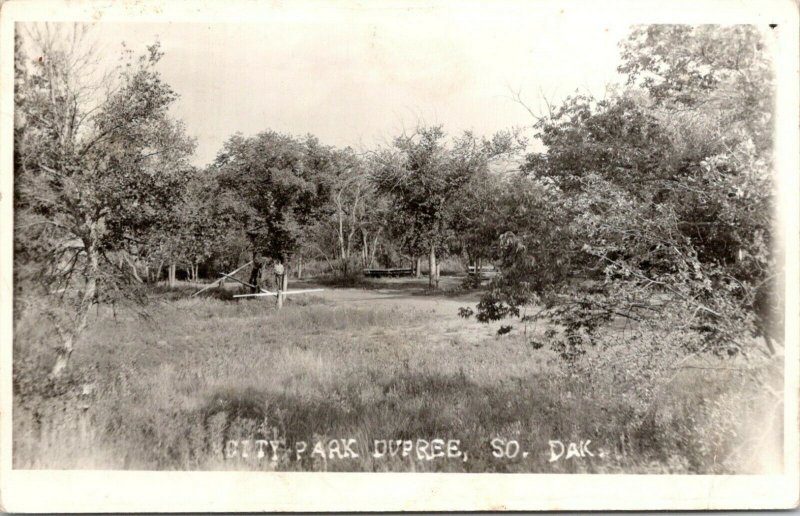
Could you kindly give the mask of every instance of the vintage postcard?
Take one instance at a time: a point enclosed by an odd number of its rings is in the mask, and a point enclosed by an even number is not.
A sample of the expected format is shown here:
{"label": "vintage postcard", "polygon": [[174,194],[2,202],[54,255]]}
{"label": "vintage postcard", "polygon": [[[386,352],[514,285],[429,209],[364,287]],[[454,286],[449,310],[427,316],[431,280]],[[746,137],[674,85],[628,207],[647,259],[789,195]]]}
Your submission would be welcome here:
{"label": "vintage postcard", "polygon": [[416,511],[678,509],[778,509],[798,506],[798,167],[798,5],[792,1],[321,0],[160,2],[8,1],[1,10],[0,249],[0,508],[14,512]]}

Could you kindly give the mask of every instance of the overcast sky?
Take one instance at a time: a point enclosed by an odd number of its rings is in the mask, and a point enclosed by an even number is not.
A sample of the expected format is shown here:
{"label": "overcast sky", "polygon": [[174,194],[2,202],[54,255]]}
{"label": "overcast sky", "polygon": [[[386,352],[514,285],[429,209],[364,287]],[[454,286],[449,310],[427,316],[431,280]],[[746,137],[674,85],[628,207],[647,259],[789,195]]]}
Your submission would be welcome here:
{"label": "overcast sky", "polygon": [[391,8],[350,9],[342,7],[313,10],[276,10],[275,15],[249,24],[98,23],[94,33],[109,58],[117,56],[122,40],[137,51],[158,39],[165,54],[159,66],[166,81],[181,95],[173,110],[198,142],[196,165],[210,163],[227,137],[238,131],[248,135],[267,129],[299,135],[312,133],[325,143],[339,146],[368,147],[390,140],[393,135],[419,122],[443,124],[449,134],[469,129],[483,135],[512,126],[530,126],[533,118],[511,99],[511,90],[519,90],[530,105],[537,106],[542,95],[557,100],[578,89],[602,96],[607,83],[617,80],[618,42],[629,32],[626,25],[605,25],[584,18],[566,18],[553,9],[535,10],[533,1],[529,12],[493,10],[488,2],[465,9]]}

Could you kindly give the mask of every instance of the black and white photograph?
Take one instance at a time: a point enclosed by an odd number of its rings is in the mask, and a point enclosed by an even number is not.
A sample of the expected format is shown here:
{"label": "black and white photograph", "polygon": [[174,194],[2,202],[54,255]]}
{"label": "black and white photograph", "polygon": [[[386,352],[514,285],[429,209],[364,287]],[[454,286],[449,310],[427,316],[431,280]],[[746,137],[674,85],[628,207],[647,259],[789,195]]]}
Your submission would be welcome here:
{"label": "black and white photograph", "polygon": [[[62,510],[181,510],[174,505],[135,505],[137,491],[204,478],[197,501],[224,491],[211,510],[722,508],[708,489],[718,480],[737,495],[727,508],[785,508],[797,505],[798,18],[796,2],[699,2],[697,16],[653,18],[671,10],[669,2],[443,1],[215,2],[104,3],[9,1],[3,7],[2,245],[3,419],[1,452],[9,510],[45,510],[35,491],[64,490]],[[270,483],[254,506],[220,485],[238,482],[258,491],[260,479]],[[571,477],[603,494],[596,506],[568,488]],[[635,489],[619,488],[630,477],[658,493],[651,507]],[[124,478],[138,479],[121,502],[83,474],[122,492]],[[531,486],[557,486],[559,495],[530,500],[522,494]],[[360,486],[328,503],[321,493],[352,481]],[[23,499],[8,486],[14,476],[35,485]],[[709,492],[709,499],[674,486],[671,479]],[[394,482],[405,487],[384,499],[378,492]],[[77,494],[96,490],[98,502]]]}

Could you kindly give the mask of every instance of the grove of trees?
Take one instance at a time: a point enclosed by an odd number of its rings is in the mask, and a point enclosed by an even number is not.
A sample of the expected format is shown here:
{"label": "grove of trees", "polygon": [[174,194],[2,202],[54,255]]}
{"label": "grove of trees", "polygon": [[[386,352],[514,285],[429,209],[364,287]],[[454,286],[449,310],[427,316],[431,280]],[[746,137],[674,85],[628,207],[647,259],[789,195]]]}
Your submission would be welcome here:
{"label": "grove of trees", "polygon": [[[427,258],[430,287],[437,288],[441,257],[457,257],[466,264],[494,263],[499,270],[476,308],[461,312],[487,322],[514,315],[526,321],[546,317],[565,328],[548,342],[568,360],[595,343],[594,333],[615,317],[682,325],[698,337],[684,342],[688,351],[731,355],[753,352],[751,336],[757,334],[770,354],[782,328],[780,256],[775,249],[772,123],[774,82],[771,64],[759,30],[750,26],[648,26],[635,29],[621,45],[621,71],[628,79],[601,99],[575,93],[532,122],[544,150],[527,153],[527,142],[513,129],[484,139],[470,132],[449,136],[443,126],[420,126],[382,147],[361,152],[324,145],[311,135],[299,137],[267,130],[251,136],[232,134],[207,168],[190,165],[194,143],[168,110],[178,97],[157,71],[162,52],[156,43],[140,56],[124,48],[120,65],[111,70],[89,70],[96,61],[85,26],[44,26],[17,35],[15,89],[15,278],[18,297],[42,300],[62,340],[53,374],[62,372],[95,304],[142,300],[147,285],[164,279],[174,286],[179,269],[193,282],[253,261],[252,282],[267,263],[281,262],[299,276],[310,263],[322,264],[326,273],[348,276],[375,265],[415,265]],[[493,165],[500,160],[519,164],[509,173]],[[539,307],[534,316],[525,307]]]}

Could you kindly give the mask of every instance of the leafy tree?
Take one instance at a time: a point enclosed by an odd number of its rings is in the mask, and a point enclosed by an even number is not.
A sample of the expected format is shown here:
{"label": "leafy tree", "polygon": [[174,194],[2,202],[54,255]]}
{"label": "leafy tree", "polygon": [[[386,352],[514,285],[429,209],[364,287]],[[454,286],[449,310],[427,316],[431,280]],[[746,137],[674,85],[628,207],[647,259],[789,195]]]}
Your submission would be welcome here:
{"label": "leafy tree", "polygon": [[467,262],[480,270],[483,259],[499,259],[499,238],[508,228],[508,220],[503,212],[503,196],[507,194],[508,177],[500,173],[492,172],[488,168],[479,171],[474,175],[448,207],[448,221],[452,232],[451,249],[466,254]]}
{"label": "leafy tree", "polygon": [[621,43],[622,61],[619,71],[628,75],[627,84],[645,89],[657,105],[668,109],[670,113],[693,113],[716,119],[722,125],[718,127],[708,126],[711,131],[703,141],[719,144],[719,137],[735,144],[743,138],[751,138],[758,154],[770,154],[772,147],[772,119],[774,96],[772,64],[768,57],[763,36],[757,27],[750,25],[719,26],[715,25],[649,25],[635,28],[628,39]]}
{"label": "leafy tree", "polygon": [[193,142],[185,136],[182,125],[171,119],[167,111],[177,96],[155,70],[162,55],[157,44],[150,46],[145,54],[135,58],[129,50],[123,54],[124,65],[95,81],[89,79],[99,76],[90,69],[97,56],[87,42],[87,26],[75,25],[70,28],[32,25],[27,42],[39,58],[30,62],[19,54],[15,128],[15,268],[17,288],[27,290],[38,286],[44,296],[59,295],[67,316],[50,313],[62,340],[52,374],[57,377],[67,366],[75,343],[87,325],[90,306],[102,301],[131,299],[135,294],[129,269],[120,268],[113,255],[126,250],[157,222],[184,181]]}
{"label": "leafy tree", "polygon": [[386,237],[389,233],[393,216],[388,199],[375,191],[374,185],[368,183],[368,187],[365,192],[365,204],[368,208],[359,222],[361,261],[362,268],[369,268],[374,265],[379,247],[385,247],[391,244]]}
{"label": "leafy tree", "polygon": [[[555,345],[567,356],[573,356],[592,340],[592,333],[612,318],[675,320],[662,315],[681,313],[682,324],[707,338],[690,345],[691,350],[733,354],[748,351],[746,334],[760,332],[771,350],[772,344],[764,329],[775,310],[760,306],[778,271],[772,247],[773,187],[771,172],[771,69],[757,31],[751,27],[651,26],[635,30],[624,45],[622,71],[630,74],[627,88],[600,102],[586,96],[574,96],[537,123],[546,151],[528,156],[526,172],[560,191],[570,230],[560,246],[581,281],[571,285],[567,275],[532,289],[532,294],[510,299],[512,309],[543,298],[548,315],[560,321],[566,329]],[[516,240],[510,242],[523,251],[505,264],[509,275],[520,275],[518,282],[536,285],[536,272],[527,270],[532,247]],[[479,307],[479,313],[490,320],[506,314],[490,296]],[[530,233],[552,240],[562,229],[532,227]],[[496,291],[513,291],[500,277]]]}
{"label": "leafy tree", "polygon": [[329,150],[311,136],[301,140],[271,131],[266,131],[249,138],[236,134],[227,141],[218,155],[213,166],[218,183],[218,214],[222,223],[232,231],[239,231],[247,236],[255,264],[250,279],[259,274],[266,258],[285,264],[292,255],[300,250],[304,232],[315,222],[324,211],[330,196],[333,169],[337,166]]}
{"label": "leafy tree", "polygon": [[448,220],[448,205],[460,195],[464,187],[476,174],[486,170],[492,158],[512,152],[521,143],[514,133],[500,133],[491,140],[481,140],[468,132],[448,143],[442,126],[419,127],[414,134],[401,136],[395,139],[393,149],[386,149],[377,155],[374,179],[378,192],[390,198],[396,216],[395,233],[415,256],[424,250],[429,250],[429,283],[432,288],[438,281],[436,256],[447,249],[447,241],[451,235]]}
{"label": "leafy tree", "polygon": [[169,264],[168,277],[171,287],[175,282],[176,267],[180,265],[187,269],[189,279],[197,282],[200,265],[212,258],[226,229],[220,222],[217,212],[215,177],[206,171],[194,168],[187,175],[185,185],[180,192],[176,192],[175,202],[169,207],[168,216],[164,217],[159,225],[153,226],[146,240],[147,244],[139,247],[139,258],[143,259],[148,269],[155,263],[159,264],[155,270],[158,277],[164,263]]}
{"label": "leafy tree", "polygon": [[395,138],[393,149],[385,151],[379,155],[374,175],[378,191],[392,199],[393,207],[400,216],[394,230],[416,256],[427,248],[429,252],[429,283],[432,288],[436,280],[436,252],[444,245],[444,212],[447,201],[469,178],[461,171],[448,167],[444,133],[441,127],[420,127],[413,135]]}
{"label": "leafy tree", "polygon": [[[328,262],[331,269],[347,276],[356,253],[361,245],[359,233],[365,225],[371,209],[372,189],[363,161],[349,148],[341,150],[325,147],[326,156],[324,169],[329,178],[330,194],[327,205],[321,210],[315,223],[305,231],[303,247],[309,250],[313,255],[320,256]],[[318,158],[317,163],[323,163]]]}
{"label": "leafy tree", "polygon": [[763,35],[757,27],[748,25],[691,27],[666,25],[637,28],[623,45],[623,62],[619,70],[629,74],[629,83],[644,88],[655,102],[660,117],[685,161],[693,166],[697,179],[685,193],[695,198],[686,217],[695,219],[685,226],[690,228],[702,262],[715,261],[724,265],[726,281],[734,283],[733,293],[739,305],[755,312],[755,325],[771,350],[773,338],[782,340],[783,300],[781,258],[776,253],[773,236],[775,216],[773,165],[774,78]]}

